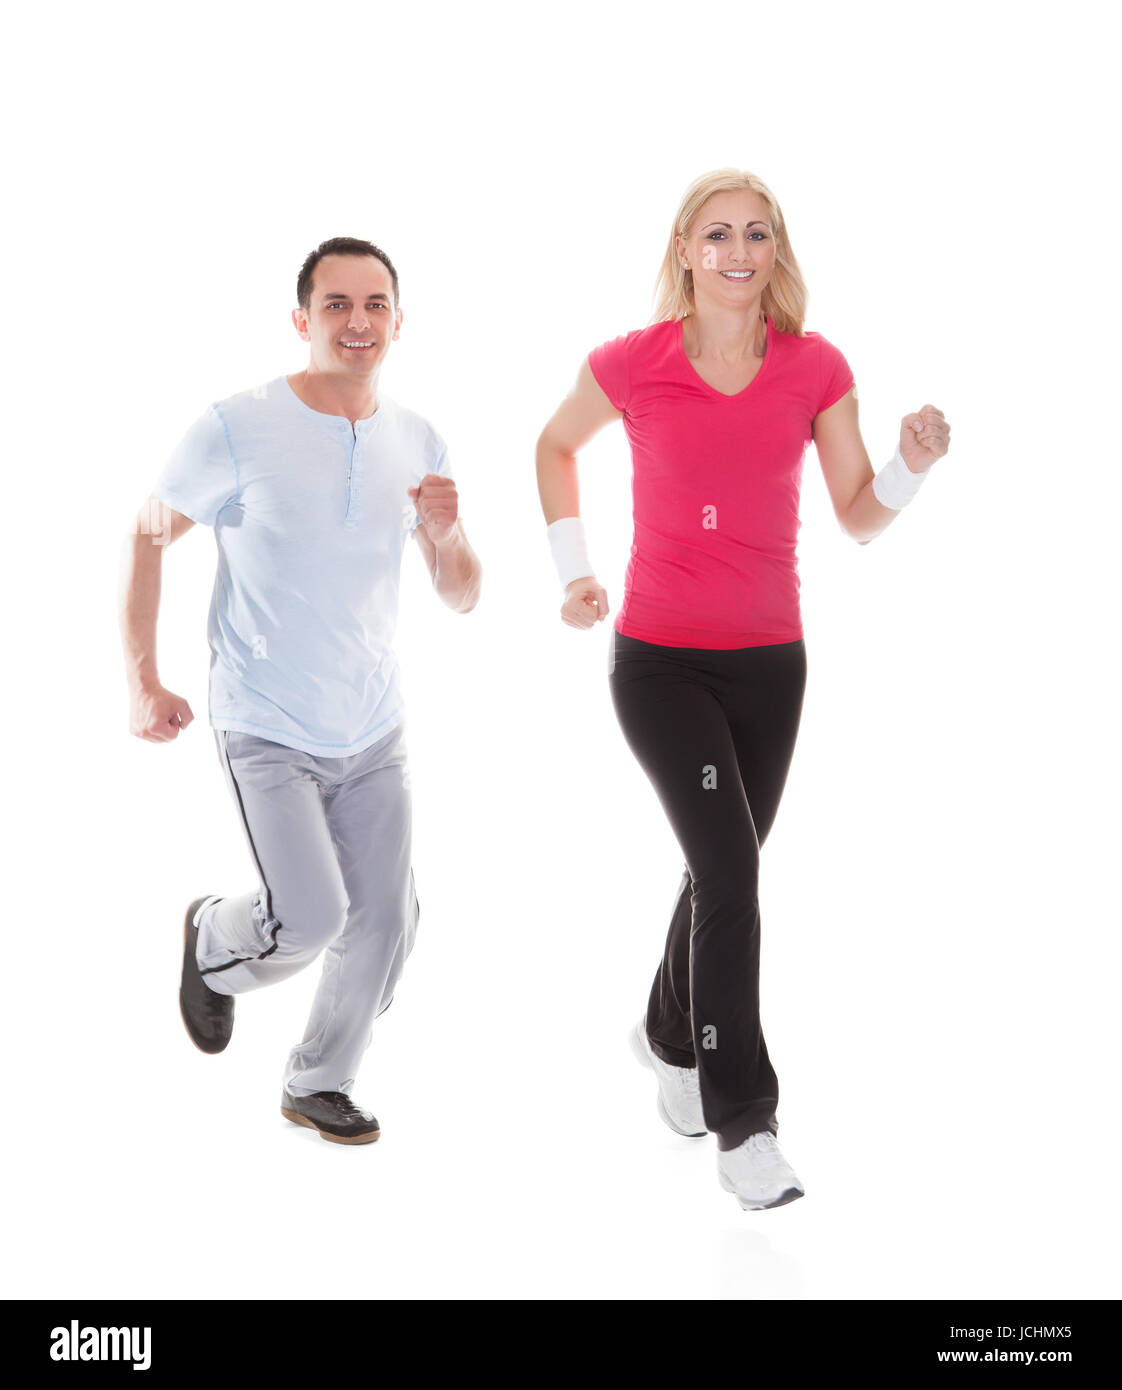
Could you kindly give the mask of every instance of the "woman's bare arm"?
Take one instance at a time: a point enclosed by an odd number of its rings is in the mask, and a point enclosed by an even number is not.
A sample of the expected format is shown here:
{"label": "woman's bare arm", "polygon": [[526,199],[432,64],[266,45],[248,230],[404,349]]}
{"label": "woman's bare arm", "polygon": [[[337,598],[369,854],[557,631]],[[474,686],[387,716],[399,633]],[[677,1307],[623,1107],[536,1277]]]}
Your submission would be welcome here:
{"label": "woman's bare arm", "polygon": [[[881,533],[899,514],[899,509],[885,506],[878,499],[873,487],[875,475],[861,436],[858,420],[857,392],[855,387],[813,420],[812,433],[819,459],[835,511],[842,528],[863,546]],[[925,472],[949,447],[950,428],[941,410],[926,403],[922,410],[905,416],[901,421],[899,448],[907,466],[915,473]]]}
{"label": "woman's bare arm", "polygon": [[[579,487],[577,471],[577,453],[605,426],[621,416],[596,381],[587,360],[582,365],[575,384],[542,431],[537,443],[536,464],[540,499],[547,527],[564,518],[579,517]],[[586,630],[605,618],[609,610],[606,592],[593,575],[575,579],[568,584],[560,616],[567,625]]]}
{"label": "woman's bare arm", "polygon": [[540,498],[547,526],[564,517],[579,516],[579,494],[576,454],[606,425],[622,416],[611,403],[597,382],[586,359],[573,387],[544,428],[537,442],[537,476]]}

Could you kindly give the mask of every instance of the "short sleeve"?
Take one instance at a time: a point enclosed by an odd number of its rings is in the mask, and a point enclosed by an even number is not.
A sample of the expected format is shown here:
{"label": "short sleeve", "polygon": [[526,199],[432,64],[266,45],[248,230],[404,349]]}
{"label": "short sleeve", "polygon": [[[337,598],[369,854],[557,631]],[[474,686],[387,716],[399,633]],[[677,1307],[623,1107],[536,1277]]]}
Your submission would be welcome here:
{"label": "short sleeve", "polygon": [[625,334],[602,344],[591,351],[588,357],[589,366],[595,379],[615,409],[625,412],[630,394],[630,374],[629,351],[633,334]]}
{"label": "short sleeve", "polygon": [[[426,452],[426,465],[422,473],[432,472],[444,477],[450,476],[447,446],[441,436],[429,426],[429,441]],[[414,507],[407,535],[411,535],[420,523],[420,518]]]}
{"label": "short sleeve", "polygon": [[151,494],[198,523],[214,526],[223,507],[237,500],[238,490],[236,467],[225,425],[216,407],[211,406],[191,427],[168,459]]}
{"label": "short sleeve", "polygon": [[819,338],[818,406],[815,414],[820,413],[842,398],[854,386],[854,377],[848,363],[840,350],[824,338]]}

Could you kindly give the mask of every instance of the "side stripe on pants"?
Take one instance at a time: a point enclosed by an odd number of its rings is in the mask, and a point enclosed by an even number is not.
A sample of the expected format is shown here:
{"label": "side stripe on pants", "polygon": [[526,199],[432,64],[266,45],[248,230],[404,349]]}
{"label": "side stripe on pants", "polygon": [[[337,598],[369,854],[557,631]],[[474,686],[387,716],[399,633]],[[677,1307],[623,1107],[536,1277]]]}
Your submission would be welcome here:
{"label": "side stripe on pants", "polygon": [[[271,889],[266,878],[249,825],[242,796],[228,756],[225,744],[225,730],[214,729],[221,760],[234,791],[237,805],[264,892],[264,906],[267,919],[273,919]],[[222,965],[200,970],[200,975],[224,971],[249,959],[265,959],[277,949],[277,933],[283,924],[277,921],[272,930],[272,941],[268,948],[256,957],[235,957]]]}

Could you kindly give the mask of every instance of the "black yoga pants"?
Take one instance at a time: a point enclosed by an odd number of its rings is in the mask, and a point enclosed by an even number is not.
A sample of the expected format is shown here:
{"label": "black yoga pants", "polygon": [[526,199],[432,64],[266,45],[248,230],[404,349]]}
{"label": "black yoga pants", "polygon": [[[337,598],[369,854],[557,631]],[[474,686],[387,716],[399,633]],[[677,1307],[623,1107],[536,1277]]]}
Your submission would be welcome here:
{"label": "black yoga pants", "polygon": [[644,642],[613,630],[609,660],[611,696],[623,734],[657,793],[687,863],[663,955],[649,998],[645,1025],[653,1052],[669,1065],[698,1068],[703,1114],[722,1151],[735,1148],[751,1134],[768,1129],[777,1134],[778,1081],[762,1033],[759,1002],[760,918],[758,895],[760,851],[775,818],[796,742],[806,682],[805,640],[726,650],[671,647]]}

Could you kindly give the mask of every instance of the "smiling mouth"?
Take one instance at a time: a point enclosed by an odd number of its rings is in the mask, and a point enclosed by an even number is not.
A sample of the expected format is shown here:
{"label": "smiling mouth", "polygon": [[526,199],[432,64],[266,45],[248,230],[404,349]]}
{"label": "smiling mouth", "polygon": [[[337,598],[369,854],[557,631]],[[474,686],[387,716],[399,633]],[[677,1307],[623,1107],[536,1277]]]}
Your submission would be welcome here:
{"label": "smiling mouth", "polygon": [[719,272],[725,278],[740,281],[748,280],[754,276],[755,271],[734,271],[728,270]]}
{"label": "smiling mouth", "polygon": [[373,348],[376,344],[369,342],[344,342],[340,345],[347,350],[361,351]]}

